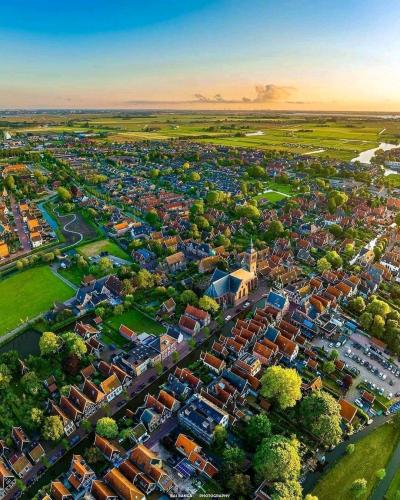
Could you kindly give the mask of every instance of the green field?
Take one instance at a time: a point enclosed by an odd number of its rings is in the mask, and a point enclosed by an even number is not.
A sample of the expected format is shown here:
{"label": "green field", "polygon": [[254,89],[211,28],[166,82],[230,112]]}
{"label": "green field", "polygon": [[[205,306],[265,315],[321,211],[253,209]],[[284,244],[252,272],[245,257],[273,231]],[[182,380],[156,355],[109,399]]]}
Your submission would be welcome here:
{"label": "green field", "polygon": [[123,250],[114,242],[108,239],[104,239],[83,245],[78,248],[77,251],[86,257],[90,257],[98,255],[102,252],[108,252],[109,254],[122,259],[130,260],[129,255]]}
{"label": "green field", "polygon": [[158,335],[165,332],[165,328],[160,324],[152,320],[143,314],[139,311],[135,310],[130,310],[123,313],[122,315],[113,317],[107,322],[110,326],[117,330],[119,330],[121,323],[130,328],[137,333],[143,333],[141,332],[152,333]]}
{"label": "green field", "polygon": [[16,327],[20,324],[48,310],[53,305],[55,301],[63,301],[73,296],[74,291],[53,274],[48,266],[42,266],[26,270],[15,274],[0,281],[0,336]]}
{"label": "green field", "polygon": [[354,453],[350,455],[346,455],[337,462],[319,482],[312,493],[322,500],[348,500],[351,496],[350,488],[355,479],[364,478],[368,481],[368,488],[366,494],[361,499],[367,499],[373,490],[377,482],[375,475],[376,471],[381,468],[385,468],[399,440],[399,432],[394,425],[389,423],[383,425],[372,432],[355,444],[355,449]]}
{"label": "green field", "polygon": [[[347,160],[354,158],[362,151],[375,147],[381,142],[398,142],[400,138],[400,121],[393,119],[385,119],[377,115],[353,116],[346,114],[330,116],[313,114],[307,115],[273,112],[187,112],[165,113],[157,111],[123,115],[114,112],[100,115],[93,114],[70,116],[47,116],[26,118],[32,124],[13,131],[30,131],[47,133],[52,130],[57,131],[75,132],[80,131],[107,132],[109,141],[127,141],[158,140],[176,138],[186,138],[217,145],[274,150]],[[43,127],[43,122],[49,126]],[[256,133],[260,135],[245,135]]]}
{"label": "green field", "polygon": [[266,193],[262,193],[254,197],[254,199],[255,199],[259,202],[262,200],[267,200],[272,203],[275,203],[282,200],[287,198],[288,197],[284,194],[278,192],[272,191]]}
{"label": "green field", "polygon": [[389,488],[385,495],[385,500],[398,500],[400,497],[400,485],[400,470],[398,470],[395,475],[391,483],[390,484]]}

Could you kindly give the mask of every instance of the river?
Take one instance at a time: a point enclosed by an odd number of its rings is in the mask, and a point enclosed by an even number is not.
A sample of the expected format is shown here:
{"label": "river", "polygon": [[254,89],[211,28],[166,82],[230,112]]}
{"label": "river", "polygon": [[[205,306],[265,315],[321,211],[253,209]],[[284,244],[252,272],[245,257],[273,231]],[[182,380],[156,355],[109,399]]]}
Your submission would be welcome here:
{"label": "river", "polygon": [[370,164],[371,160],[375,153],[378,149],[382,149],[384,151],[388,151],[392,149],[399,148],[400,146],[400,145],[398,145],[387,143],[381,142],[378,147],[361,152],[357,157],[352,159],[351,162],[359,161],[361,163],[366,164]]}

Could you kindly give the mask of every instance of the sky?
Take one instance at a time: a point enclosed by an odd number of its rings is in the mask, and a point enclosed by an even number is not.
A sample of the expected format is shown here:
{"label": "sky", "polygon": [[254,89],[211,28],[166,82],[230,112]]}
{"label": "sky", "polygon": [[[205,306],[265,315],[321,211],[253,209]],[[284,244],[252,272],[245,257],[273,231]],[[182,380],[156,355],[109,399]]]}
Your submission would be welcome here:
{"label": "sky", "polygon": [[400,111],[400,0],[299,0],[69,0],[61,3],[50,0],[0,0],[0,108],[165,109],[255,109],[379,111]]}

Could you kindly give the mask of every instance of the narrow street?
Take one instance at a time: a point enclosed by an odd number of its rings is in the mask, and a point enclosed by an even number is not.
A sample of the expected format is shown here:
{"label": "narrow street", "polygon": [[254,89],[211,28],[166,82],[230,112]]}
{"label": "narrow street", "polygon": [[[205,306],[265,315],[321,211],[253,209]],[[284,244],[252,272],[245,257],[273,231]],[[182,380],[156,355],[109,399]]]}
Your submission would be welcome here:
{"label": "narrow street", "polygon": [[18,235],[22,248],[22,252],[29,252],[31,249],[29,238],[24,229],[24,223],[21,215],[18,209],[18,205],[15,200],[14,196],[10,193],[10,202],[13,215],[16,228],[17,228]]}

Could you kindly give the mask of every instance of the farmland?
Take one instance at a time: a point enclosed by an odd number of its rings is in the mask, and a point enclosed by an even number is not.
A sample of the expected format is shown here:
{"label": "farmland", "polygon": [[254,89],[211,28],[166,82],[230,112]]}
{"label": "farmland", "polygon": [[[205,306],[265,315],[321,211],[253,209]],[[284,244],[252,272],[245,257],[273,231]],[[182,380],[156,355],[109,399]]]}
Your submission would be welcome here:
{"label": "farmland", "polygon": [[204,112],[194,113],[165,113],[159,112],[116,114],[92,115],[80,115],[75,118],[52,117],[45,128],[39,121],[15,130],[42,133],[51,131],[60,132],[91,132],[102,133],[106,136],[99,140],[120,142],[146,140],[161,140],[183,138],[217,145],[285,151],[294,153],[348,160],[357,156],[361,151],[378,146],[380,142],[394,142],[400,139],[400,124],[398,120],[366,115],[354,116],[347,115],[327,116],[266,113],[208,113]]}
{"label": "farmland", "polygon": [[55,301],[63,301],[73,296],[74,293],[72,289],[55,276],[47,265],[30,269],[13,275],[0,281],[0,295],[2,298],[0,302],[0,336],[22,323],[46,311],[53,305]]}

